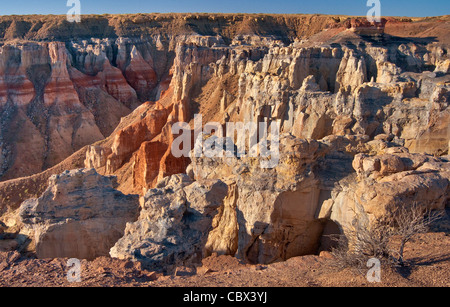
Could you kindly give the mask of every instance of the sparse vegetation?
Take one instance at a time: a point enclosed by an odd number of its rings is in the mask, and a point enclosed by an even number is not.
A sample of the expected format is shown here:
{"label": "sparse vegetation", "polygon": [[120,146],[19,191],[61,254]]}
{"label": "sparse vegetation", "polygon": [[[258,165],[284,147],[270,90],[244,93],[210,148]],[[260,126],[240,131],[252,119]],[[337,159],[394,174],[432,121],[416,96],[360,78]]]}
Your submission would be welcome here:
{"label": "sparse vegetation", "polygon": [[345,228],[345,235],[332,236],[332,239],[336,241],[336,245],[331,252],[334,257],[333,265],[340,269],[347,268],[357,269],[361,274],[366,268],[367,261],[372,258],[377,258],[384,264],[391,263],[392,259],[389,247],[389,242],[394,233],[388,221],[383,220],[377,220],[371,223],[358,221],[353,227]]}
{"label": "sparse vegetation", "polygon": [[431,225],[443,217],[445,212],[441,211],[433,211],[423,207],[422,205],[414,204],[409,208],[402,207],[391,214],[390,222],[395,228],[394,235],[399,236],[400,242],[398,250],[394,255],[396,264],[403,265],[405,264],[404,257],[404,250],[406,243],[410,242],[415,235],[429,231]]}
{"label": "sparse vegetation", "polygon": [[331,238],[336,241],[336,246],[331,250],[334,257],[333,263],[336,267],[343,268],[354,268],[361,272],[367,269],[367,261],[372,258],[376,258],[380,260],[382,264],[393,267],[406,265],[404,254],[405,245],[413,239],[415,235],[429,231],[429,227],[435,222],[444,216],[443,211],[433,211],[422,205],[415,203],[410,206],[404,206],[396,208],[392,213],[370,223],[366,222],[357,221],[353,226],[345,229],[345,235],[335,236]]}

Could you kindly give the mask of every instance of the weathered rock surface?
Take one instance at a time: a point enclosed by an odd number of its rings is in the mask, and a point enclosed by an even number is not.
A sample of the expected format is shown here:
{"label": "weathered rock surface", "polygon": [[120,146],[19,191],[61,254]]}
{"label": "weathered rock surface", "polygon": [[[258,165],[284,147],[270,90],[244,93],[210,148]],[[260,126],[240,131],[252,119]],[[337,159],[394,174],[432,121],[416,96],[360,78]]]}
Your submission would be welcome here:
{"label": "weathered rock surface", "polygon": [[[113,257],[138,260],[155,268],[168,267],[178,259],[176,263],[191,264],[203,256],[214,254],[235,256],[245,262],[256,263],[270,263],[284,260],[297,256],[315,253],[319,250],[322,237],[331,221],[337,226],[333,232],[342,232],[356,219],[369,221],[386,214],[397,207],[420,203],[431,209],[441,210],[448,206],[448,195],[450,183],[449,161],[421,154],[410,154],[407,149],[388,141],[394,139],[389,135],[367,143],[367,137],[332,136],[319,141],[299,139],[289,135],[281,135],[279,163],[273,169],[262,169],[259,159],[244,157],[212,158],[191,156],[192,162],[188,172],[190,176],[173,176],[158,184],[157,189],[149,190],[145,197],[146,204],[138,222],[128,225],[125,235],[110,252]],[[188,219],[186,215],[195,203],[197,208],[210,207],[211,211],[197,210],[198,216],[194,219]],[[192,188],[202,186],[203,192],[199,194],[206,198],[192,200]],[[212,185],[204,186],[205,182],[221,182],[222,193],[217,193]],[[205,226],[202,235],[192,233],[192,229],[198,227],[198,222]],[[216,201],[208,200],[208,195],[220,195]]]}
{"label": "weathered rock surface", "polygon": [[[6,39],[22,37],[34,42],[5,41],[0,54],[0,176],[4,179],[36,173],[51,166],[81,147],[88,145],[55,167],[29,178],[0,183],[0,208],[7,231],[23,230],[13,217],[18,204],[32,195],[40,195],[48,177],[65,169],[84,167],[93,168],[101,175],[117,175],[118,191],[142,195],[142,211],[137,221],[130,219],[124,236],[107,239],[114,257],[137,260],[152,268],[169,270],[173,264],[186,264],[213,253],[237,256],[245,262],[268,263],[317,252],[322,234],[341,230],[355,219],[372,220],[398,206],[419,203],[438,210],[448,206],[448,154],[450,137],[448,17],[415,20],[390,18],[373,25],[357,18],[312,16],[268,16],[183,14],[173,15],[86,17],[81,25],[97,24],[92,38],[84,37],[78,23],[70,33],[63,24],[57,26],[48,20],[39,32],[29,28],[0,32]],[[282,134],[278,159],[272,168],[261,168],[262,159],[248,156],[240,157],[175,157],[170,149],[177,136],[170,131],[176,122],[187,122],[193,135],[194,114],[203,114],[203,124],[213,121],[222,126],[229,122],[278,123]],[[54,227],[62,237],[75,230],[59,221],[35,227]],[[44,33],[52,34],[53,42],[42,41]],[[72,186],[78,181],[72,178],[65,185]],[[34,18],[22,16],[34,25]],[[52,193],[48,189],[40,199]],[[235,142],[232,135],[226,141]]]}
{"label": "weathered rock surface", "polygon": [[139,218],[136,222],[127,224],[124,236],[115,244],[110,253],[112,257],[122,259],[129,259],[141,262],[146,268],[154,270],[171,270],[174,265],[192,264],[201,260],[203,256],[203,249],[211,229],[212,221],[221,206],[228,190],[227,185],[218,180],[210,180],[203,182],[194,182],[186,175],[173,175],[160,182],[157,188],[149,190],[144,197],[144,204]]}
{"label": "weathered rock surface", "polygon": [[[435,70],[436,84],[448,82],[448,51],[439,44],[447,41],[446,33],[441,30],[448,22],[444,17],[438,21],[383,19],[380,24],[370,24],[363,19],[326,16],[267,16],[253,20],[251,16],[188,14],[157,15],[147,14],[127,18],[90,16],[84,18],[81,24],[69,29],[58,15],[48,19],[38,17],[16,16],[14,20],[4,17],[1,35],[4,39],[0,58],[0,111],[2,122],[0,133],[0,179],[5,180],[35,174],[55,165],[81,148],[110,135],[124,116],[147,100],[156,101],[169,91],[174,97],[173,102],[183,103],[181,120],[190,121],[197,102],[202,101],[200,110],[215,116],[221,121],[225,118],[250,119],[270,116],[282,119],[286,132],[293,126],[293,118],[297,119],[296,135],[317,138],[329,133],[329,122],[346,115],[354,120],[349,130],[364,129],[367,134],[390,132],[391,126],[381,127],[375,123],[397,120],[392,103],[384,97],[400,90],[394,97],[397,103],[410,98],[429,99],[434,86],[422,81],[421,72]],[[317,95],[319,100],[335,101],[335,106],[353,105],[362,91],[354,92],[361,84],[369,91],[372,101],[382,96],[386,110],[368,121],[362,114],[343,114],[341,110],[331,110],[326,115],[312,107],[305,109],[300,89],[305,78],[313,75],[321,92],[328,91],[338,96]],[[420,116],[419,130],[413,136],[396,127],[394,132],[406,140],[408,148],[441,154],[448,133],[442,125],[447,119],[436,119],[436,113]],[[408,36],[421,27],[434,34],[438,43],[426,44],[420,39],[399,40],[402,34]],[[206,83],[220,90],[220,94],[198,96]],[[219,23],[212,33],[203,33],[204,25]],[[370,91],[364,83],[372,80],[378,83]],[[364,41],[384,33],[383,40]],[[417,83],[410,86],[395,83],[405,81]],[[350,41],[357,47],[347,48],[346,41]],[[408,123],[415,124],[419,119],[409,118]],[[166,24],[165,32],[155,25]],[[85,33],[87,28],[95,24],[91,33]],[[437,131],[440,136],[437,141],[432,132]],[[146,37],[137,40],[137,32]],[[218,106],[225,96],[221,112]],[[411,72],[416,73],[416,77],[404,75]],[[137,21],[141,27],[130,26]],[[447,105],[439,108],[446,113]],[[390,84],[382,89],[379,84]],[[426,112],[431,112],[428,103]]]}
{"label": "weathered rock surface", "polygon": [[214,223],[208,239],[207,248],[208,253],[216,253],[236,256],[244,261],[254,263],[269,263],[287,259],[295,256],[313,253],[318,249],[325,222],[318,214],[327,192],[319,172],[315,171],[318,166],[318,161],[326,156],[331,150],[328,143],[295,138],[291,135],[283,135],[280,139],[280,148],[279,163],[272,169],[261,169],[261,160],[249,157],[216,159],[218,158],[200,158],[192,157],[194,178],[198,180],[220,178],[230,184],[230,193]]}
{"label": "weathered rock surface", "polygon": [[340,184],[334,191],[335,195],[331,201],[330,219],[339,224],[343,229],[352,227],[357,219],[370,221],[387,216],[398,208],[416,205],[422,206],[431,210],[443,210],[449,206],[450,178],[450,164],[448,160],[420,154],[410,154],[407,149],[401,147],[385,148],[382,153],[372,155],[358,154],[353,161],[353,166],[357,173],[356,181]]}
{"label": "weathered rock surface", "polygon": [[[85,74],[72,67],[71,56],[65,44],[61,42],[42,43],[30,42],[26,43],[7,43],[1,47],[1,73],[6,82],[0,105],[0,113],[2,117],[0,136],[2,147],[0,178],[4,180],[31,175],[42,171],[59,163],[84,146],[100,140],[111,133],[119,122],[121,117],[128,114],[130,110],[108,93],[106,89],[114,87],[110,80],[114,79],[109,66],[103,65],[105,72],[95,72],[95,76]],[[110,76],[102,77],[102,73]],[[97,56],[102,59],[102,53]]]}
{"label": "weathered rock surface", "polygon": [[30,236],[34,243],[36,255],[40,258],[67,258],[90,259],[108,255],[110,249],[124,233],[126,223],[135,221],[139,213],[139,203],[138,196],[127,196],[116,190],[117,184],[114,177],[105,177],[100,175],[93,169],[82,169],[65,172],[59,175],[52,176],[49,181],[49,187],[39,198],[28,200],[22,204],[19,210],[19,215],[25,227],[23,231]]}

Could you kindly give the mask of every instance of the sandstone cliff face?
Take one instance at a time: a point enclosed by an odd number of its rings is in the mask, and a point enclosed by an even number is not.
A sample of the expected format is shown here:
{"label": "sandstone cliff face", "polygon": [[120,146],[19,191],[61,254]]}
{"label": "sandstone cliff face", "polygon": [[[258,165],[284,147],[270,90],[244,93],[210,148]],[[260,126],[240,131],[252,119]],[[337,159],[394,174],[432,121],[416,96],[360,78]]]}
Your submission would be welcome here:
{"label": "sandstone cliff face", "polygon": [[[41,31],[27,29],[20,38],[36,40],[32,42],[5,42],[0,53],[0,179],[7,179],[40,172],[82,148],[77,154],[41,174],[0,184],[2,220],[14,231],[22,227],[13,221],[14,211],[24,199],[41,195],[47,177],[82,161],[77,167],[94,168],[100,174],[117,176],[118,190],[126,194],[138,194],[143,198],[140,218],[127,225],[123,238],[108,239],[108,246],[115,240],[110,256],[140,261],[152,269],[170,268],[176,263],[190,263],[213,253],[232,255],[250,263],[268,263],[319,251],[322,235],[333,223],[341,232],[356,219],[372,220],[398,206],[420,203],[434,209],[444,209],[449,203],[448,151],[450,143],[448,46],[445,35],[437,31],[450,22],[444,19],[437,24],[389,19],[375,25],[342,17],[298,16],[242,16],[187,14],[176,16],[139,15],[125,21],[121,16],[87,17],[86,23],[103,21],[97,26],[104,31],[92,38],[82,36],[77,24],[69,42],[64,25],[45,24]],[[224,125],[228,122],[278,123],[281,131],[279,163],[271,169],[261,169],[260,160],[248,156],[223,158],[191,157],[176,158],[170,149],[176,138],[171,129],[176,122],[187,122],[193,131],[194,114],[203,114],[203,124],[212,121]],[[63,224],[56,229],[61,238],[75,230]],[[50,43],[40,41],[44,32],[60,38]],[[421,26],[436,34],[436,41],[430,40]],[[0,32],[6,38],[19,34]],[[228,136],[226,142],[236,142],[235,136]]]}
{"label": "sandstone cliff face", "polygon": [[[269,263],[286,260],[292,257],[314,253],[321,248],[322,236],[331,222],[338,227],[333,231],[344,232],[357,220],[370,222],[391,212],[396,208],[418,204],[434,210],[441,210],[448,206],[448,193],[450,177],[448,160],[420,154],[410,154],[407,149],[389,141],[394,138],[388,136],[369,142],[366,136],[331,136],[318,141],[302,139],[286,134],[281,137],[279,162],[274,169],[261,169],[259,160],[249,157],[229,157],[224,159],[191,156],[192,162],[188,169],[188,175],[169,177],[159,183],[157,189],[149,190],[144,199],[148,203],[137,222],[127,227],[126,234],[110,252],[113,257],[138,260],[154,269],[170,267],[174,262],[168,260],[176,257],[178,264],[188,265],[198,263],[199,258],[215,253],[235,256],[245,262],[254,263]],[[194,235],[175,244],[162,240],[176,234],[189,234],[200,221],[205,226],[202,237]],[[187,213],[194,204],[203,208],[214,208],[214,210],[193,219]],[[192,187],[202,185],[204,198],[191,200]],[[204,183],[218,182],[222,182],[223,191],[219,193],[213,186]],[[177,204],[183,204],[183,210],[174,212],[174,208],[180,208]],[[218,198],[211,199],[207,196],[215,194]],[[164,229],[167,235],[160,235]]]}
{"label": "sandstone cliff face", "polygon": [[174,266],[186,263],[198,263],[203,257],[203,247],[207,239],[207,235],[211,228],[212,221],[227,194],[228,188],[226,184],[218,180],[212,180],[194,183],[187,175],[174,175],[159,183],[157,188],[149,190],[144,197],[144,204],[138,221],[127,224],[125,234],[110,251],[111,256],[120,259],[128,259],[139,261],[146,267],[153,270],[162,270],[170,271],[175,268]]}
{"label": "sandstone cliff face", "polygon": [[[91,112],[88,106],[81,102],[68,68],[69,61],[66,46],[62,43],[51,43],[45,44],[31,43],[26,45],[3,46],[2,56],[5,69],[5,77],[11,83],[6,85],[7,91],[2,95],[3,101],[0,107],[2,118],[1,140],[2,146],[2,165],[1,176],[2,180],[30,175],[37,173],[60,162],[82,147],[104,138],[95,118],[96,112]],[[119,116],[109,116],[114,121],[102,125],[102,131],[106,127],[116,126],[120,117],[130,112],[119,108],[118,112]],[[7,49],[15,50],[15,56],[11,56]],[[107,121],[108,117],[100,120]],[[17,90],[10,91],[16,87]]]}
{"label": "sandstone cliff face", "polygon": [[[222,214],[217,217],[214,225],[215,229],[210,233],[206,248],[209,253],[214,253],[234,255],[247,262],[256,263],[270,263],[276,261],[285,260],[291,257],[311,253],[318,248],[318,244],[323,228],[322,222],[316,216],[321,192],[318,178],[312,171],[315,161],[324,155],[326,151],[319,142],[302,140],[287,135],[280,138],[280,161],[274,169],[262,170],[258,159],[247,158],[222,160],[203,158],[193,158],[193,167],[194,178],[201,180],[205,177],[210,179],[215,178],[220,178],[230,184],[231,192],[222,209]],[[234,242],[228,239],[234,237]],[[232,243],[230,247],[222,248]]]}
{"label": "sandstone cliff face", "polygon": [[[259,117],[273,116],[286,122],[284,131],[290,131],[295,116],[295,135],[318,138],[330,133],[330,124],[335,118],[348,122],[353,121],[354,130],[361,126],[369,136],[381,128],[375,124],[387,119],[380,118],[368,123],[358,114],[349,115],[338,112],[324,116],[322,110],[305,109],[297,100],[302,100],[301,88],[307,76],[313,76],[319,87],[312,91],[336,94],[336,105],[345,105],[344,99],[351,104],[358,99],[356,89],[368,81],[391,85],[404,81],[417,83],[403,90],[402,97],[397,96],[398,100],[415,97],[423,91],[422,75],[404,75],[410,72],[418,73],[436,66],[436,74],[445,74],[446,53],[445,47],[389,38],[381,43],[371,42],[357,45],[356,49],[344,47],[345,40],[361,41],[360,36],[348,36],[346,29],[371,26],[340,18],[308,19],[309,25],[318,24],[318,29],[308,34],[293,26],[299,37],[311,39],[297,41],[294,32],[282,31],[277,35],[251,35],[258,23],[265,22],[274,27],[279,27],[280,20],[267,17],[253,20],[248,33],[244,32],[247,17],[218,16],[216,20],[230,18],[240,30],[230,36],[223,28],[218,28],[216,36],[201,35],[186,30],[177,32],[174,28],[167,33],[151,33],[146,39],[114,35],[98,38],[80,38],[74,31],[72,41],[45,43],[41,42],[5,43],[2,48],[2,73],[0,77],[2,126],[1,133],[1,175],[3,180],[34,174],[58,163],[80,148],[110,135],[122,117],[146,100],[157,100],[169,89],[173,90],[174,101],[183,102],[183,120],[188,121],[197,110],[213,113],[220,122],[226,118],[255,120]],[[418,146],[414,140],[424,138],[419,142],[433,144],[429,153],[444,152],[441,141],[427,141],[431,134],[421,130],[415,136],[404,134],[408,147]],[[18,37],[38,40],[42,37],[30,27],[28,34],[19,35],[17,31],[5,31],[5,38],[10,39],[9,33]],[[172,18],[186,21],[204,22],[205,15],[188,15],[160,19],[168,22]],[[142,31],[150,31],[148,27],[160,18],[148,15],[136,20],[142,23]],[[201,88],[206,85],[219,87],[223,92],[203,98]],[[313,35],[328,27],[336,35],[323,42]],[[115,19],[106,18],[101,25],[123,33]],[[288,25],[296,18],[303,21],[303,15],[284,20]],[[42,31],[53,31],[49,23]],[[317,130],[307,122],[318,122]],[[222,110],[212,107],[222,102]],[[88,17],[85,22],[93,22],[95,18]],[[314,43],[325,47],[308,47]],[[387,27],[392,20],[384,21]],[[20,121],[21,127],[13,126]],[[393,92],[397,89],[382,89]],[[433,120],[428,118],[426,125]]]}
{"label": "sandstone cliff face", "polygon": [[55,258],[60,257],[65,258],[94,259],[98,257],[108,255],[110,249],[123,234],[126,223],[135,221],[139,213],[139,204],[137,196],[127,196],[116,190],[115,178],[103,177],[97,174],[94,169],[89,170],[76,170],[53,176],[49,180],[49,188],[38,198],[29,200],[23,203],[19,210],[19,215],[25,226],[23,231],[32,238],[36,253],[39,258]]}
{"label": "sandstone cliff face", "polygon": [[338,223],[343,229],[352,228],[356,220],[366,220],[371,221],[390,214],[397,208],[415,205],[423,206],[431,210],[443,210],[448,206],[449,178],[449,162],[445,159],[441,159],[419,154],[411,154],[403,147],[394,147],[390,148],[383,148],[379,154],[373,155],[358,154],[353,161],[353,166],[357,173],[357,181],[338,187],[335,195],[330,202],[330,218]]}
{"label": "sandstone cliff face", "polygon": [[[280,164],[273,170],[262,172],[259,165],[250,159],[239,160],[233,157],[226,161],[213,158],[193,158],[192,170],[195,183],[184,174],[182,182],[177,184],[175,176],[159,183],[156,189],[150,190],[144,197],[146,204],[138,222],[128,226],[126,234],[110,252],[113,257],[137,260],[157,266],[179,256],[172,256],[175,251],[181,255],[191,255],[207,256],[216,253],[236,256],[247,262],[262,263],[284,260],[297,255],[312,253],[317,249],[323,228],[322,222],[315,218],[319,203],[320,190],[317,178],[310,173],[311,163],[327,151],[319,150],[320,144],[315,141],[308,142],[303,140],[287,137],[280,142],[285,146]],[[168,232],[175,234],[182,233],[186,238],[171,244],[163,240],[168,238]],[[194,235],[188,229],[196,229],[203,225],[201,229],[202,236]],[[190,259],[184,256],[184,261],[192,263],[199,257]],[[178,209],[176,216],[168,206]],[[166,231],[166,235],[161,235],[162,230]],[[167,180],[170,184],[165,186]],[[202,217],[196,217],[200,213]]]}
{"label": "sandstone cliff face", "polygon": [[155,65],[159,75],[155,72],[151,58],[146,59],[140,52],[148,42],[125,40],[121,41],[92,39],[83,41],[45,43],[41,42],[11,43],[7,42],[1,47],[0,88],[0,113],[2,117],[2,128],[0,132],[1,162],[0,178],[4,180],[31,175],[42,171],[59,163],[82,147],[103,139],[113,132],[123,116],[127,115],[141,103],[157,95],[159,81],[167,72],[166,62]]}

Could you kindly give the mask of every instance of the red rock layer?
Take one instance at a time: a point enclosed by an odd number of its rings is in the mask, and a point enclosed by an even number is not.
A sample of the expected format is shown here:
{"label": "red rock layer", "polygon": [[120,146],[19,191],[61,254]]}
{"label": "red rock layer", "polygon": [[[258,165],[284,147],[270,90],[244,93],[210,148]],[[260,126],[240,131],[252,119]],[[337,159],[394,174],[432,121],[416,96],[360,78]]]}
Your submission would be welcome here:
{"label": "red rock layer", "polygon": [[133,87],[136,91],[139,98],[143,100],[149,99],[152,91],[156,88],[158,81],[157,75],[154,70],[144,59],[137,49],[134,46],[131,52],[131,60],[128,66],[125,71],[125,75],[128,81]]}
{"label": "red rock layer", "polygon": [[153,95],[158,84],[158,78],[150,63],[145,60],[130,41],[124,50],[133,50],[125,53],[125,58],[130,58],[119,68],[113,66],[111,52],[104,48],[112,48],[109,41],[94,40],[89,42],[71,43],[69,48],[65,42],[29,42],[25,43],[7,42],[0,48],[0,114],[3,114],[0,137],[0,181],[31,175],[42,171],[57,164],[82,147],[96,142],[110,135],[118,125],[122,117],[127,115],[140,104],[138,97],[148,97]]}

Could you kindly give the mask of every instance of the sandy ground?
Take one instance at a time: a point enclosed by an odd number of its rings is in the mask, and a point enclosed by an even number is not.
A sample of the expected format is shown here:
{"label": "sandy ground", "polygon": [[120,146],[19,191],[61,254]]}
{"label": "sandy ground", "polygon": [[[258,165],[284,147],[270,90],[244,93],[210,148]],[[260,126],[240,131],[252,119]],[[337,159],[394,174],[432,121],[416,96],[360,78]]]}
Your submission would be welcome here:
{"label": "sandy ground", "polygon": [[381,269],[381,283],[369,283],[364,274],[349,269],[339,270],[332,266],[332,260],[329,254],[318,256],[313,255],[293,258],[285,262],[266,265],[246,265],[241,263],[235,258],[227,256],[213,256],[204,260],[203,265],[195,270],[184,268],[178,269],[176,274],[168,276],[142,269],[139,263],[118,260],[105,257],[90,261],[82,260],[81,265],[81,282],[69,282],[67,278],[69,272],[72,267],[67,265],[69,259],[41,259],[25,258],[14,252],[0,254],[0,286],[5,287],[372,287],[376,286],[389,287],[450,287],[450,235],[443,233],[430,233],[419,235],[406,247],[405,256],[409,266],[401,270],[386,268]]}

